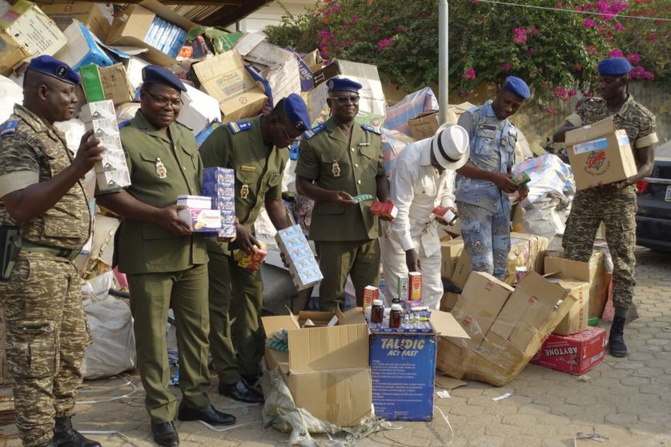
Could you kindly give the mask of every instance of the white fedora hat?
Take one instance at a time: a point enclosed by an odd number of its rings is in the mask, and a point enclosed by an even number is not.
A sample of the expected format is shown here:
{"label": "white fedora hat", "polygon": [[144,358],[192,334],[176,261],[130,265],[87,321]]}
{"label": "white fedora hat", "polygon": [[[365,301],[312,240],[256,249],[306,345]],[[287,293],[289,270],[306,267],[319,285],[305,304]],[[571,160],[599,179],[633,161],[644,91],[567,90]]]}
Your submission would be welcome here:
{"label": "white fedora hat", "polygon": [[468,160],[470,152],[469,136],[466,130],[459,125],[446,123],[439,127],[432,139],[431,143],[432,151],[436,160],[443,168],[454,170],[458,169],[464,165]]}

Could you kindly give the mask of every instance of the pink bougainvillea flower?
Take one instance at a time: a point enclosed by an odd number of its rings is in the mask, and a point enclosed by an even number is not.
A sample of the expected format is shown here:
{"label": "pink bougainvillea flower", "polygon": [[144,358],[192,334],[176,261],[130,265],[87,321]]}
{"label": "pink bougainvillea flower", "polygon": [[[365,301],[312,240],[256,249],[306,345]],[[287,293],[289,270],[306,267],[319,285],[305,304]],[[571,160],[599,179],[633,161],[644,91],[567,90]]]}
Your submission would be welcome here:
{"label": "pink bougainvillea flower", "polygon": [[616,49],[609,52],[609,57],[621,57],[623,56],[623,52],[620,50]]}
{"label": "pink bougainvillea flower", "polygon": [[628,61],[632,64],[638,64],[640,61],[640,55],[633,53],[628,53],[626,57]]}
{"label": "pink bougainvillea flower", "polygon": [[393,43],[394,42],[394,38],[386,38],[388,39],[383,39],[378,41],[377,46],[378,50],[383,50]]}
{"label": "pink bougainvillea flower", "polygon": [[556,115],[558,112],[558,110],[554,108],[547,107],[545,110],[547,114]]}
{"label": "pink bougainvillea flower", "polygon": [[464,76],[464,78],[470,80],[474,80],[476,77],[476,73],[474,69],[473,68],[469,68],[465,71]]}
{"label": "pink bougainvillea flower", "polygon": [[355,14],[351,18],[351,20],[353,23],[358,21],[359,17],[359,16]]}
{"label": "pink bougainvillea flower", "polygon": [[502,64],[501,68],[506,71],[511,69],[512,67],[512,65],[510,63],[506,62]]}
{"label": "pink bougainvillea flower", "polygon": [[535,50],[533,49],[529,49],[528,51],[527,49],[526,55],[530,57],[535,55]]}
{"label": "pink bougainvillea flower", "polygon": [[595,26],[595,21],[592,19],[585,19],[582,24],[584,28],[594,28]]}

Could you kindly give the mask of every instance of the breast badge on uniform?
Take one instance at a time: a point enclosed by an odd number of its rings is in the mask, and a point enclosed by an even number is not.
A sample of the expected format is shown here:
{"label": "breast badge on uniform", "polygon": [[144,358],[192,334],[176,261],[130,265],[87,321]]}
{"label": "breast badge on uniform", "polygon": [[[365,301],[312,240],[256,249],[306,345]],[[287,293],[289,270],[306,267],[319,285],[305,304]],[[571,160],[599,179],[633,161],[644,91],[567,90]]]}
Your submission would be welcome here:
{"label": "breast badge on uniform", "polygon": [[334,161],[332,165],[332,173],[334,177],[339,177],[341,174],[341,169],[339,165],[338,161]]}
{"label": "breast badge on uniform", "polygon": [[247,184],[243,184],[240,191],[240,195],[242,199],[247,199],[247,198],[249,194],[249,187]]}
{"label": "breast badge on uniform", "polygon": [[0,129],[0,136],[10,135],[15,133],[17,127],[20,121],[18,120],[9,120],[5,122],[4,123]]}
{"label": "breast badge on uniform", "polygon": [[167,178],[167,170],[160,158],[157,158],[156,161],[155,165],[156,169],[156,172],[160,179],[164,179]]}

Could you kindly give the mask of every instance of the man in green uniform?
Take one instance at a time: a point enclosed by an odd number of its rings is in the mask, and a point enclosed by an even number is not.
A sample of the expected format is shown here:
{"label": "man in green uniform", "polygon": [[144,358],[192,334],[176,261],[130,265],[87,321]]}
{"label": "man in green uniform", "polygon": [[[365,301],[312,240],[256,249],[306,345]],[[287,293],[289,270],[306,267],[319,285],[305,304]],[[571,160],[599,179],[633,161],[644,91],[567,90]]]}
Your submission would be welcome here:
{"label": "man in green uniform", "polygon": [[139,370],[146,394],[145,405],[150,416],[153,438],[160,446],[178,446],[179,440],[173,423],[176,407],[176,398],[168,388],[170,377],[165,326],[170,308],[175,312],[180,371],[179,384],[183,397],[177,416],[180,421],[199,420],[218,425],[234,424],[233,416],[218,411],[211,405],[207,392],[210,382],[207,364],[209,321],[207,297],[207,256],[203,234],[190,232],[190,227],[177,214],[184,207],[174,205],[178,195],[199,195],[201,190],[202,166],[194,137],[189,130],[175,122],[181,107],[181,92],[186,90],[182,82],[169,70],[155,65],[143,68],[143,83],[141,93],[141,108],[130,122],[120,130],[132,184],[125,189],[106,194],[100,192],[96,197],[100,204],[122,216],[124,220],[120,228],[118,250],[119,270],[127,274],[130,292]]}
{"label": "man in green uniform", "polygon": [[331,109],[331,116],[326,122],[305,135],[300,144],[300,154],[296,169],[296,186],[299,193],[315,201],[310,228],[310,238],[315,241],[322,273],[324,277],[320,285],[319,298],[321,311],[333,311],[339,306],[342,310],[345,305],[345,282],[350,274],[356,293],[357,305],[362,306],[364,288],[369,285],[378,285],[380,268],[379,219],[369,211],[372,200],[354,201],[355,196],[366,194],[384,201],[389,201],[389,182],[385,175],[381,145],[381,132],[377,128],[367,125],[356,125],[355,118],[359,109],[359,92],[361,84],[345,78],[333,78],[326,82],[329,89],[328,105]]}
{"label": "man in green uniform", "polygon": [[90,130],[83,136],[75,158],[67,149],[64,135],[53,127],[54,122],[71,119],[77,102],[76,92],[80,77],[66,64],[49,56],[41,56],[32,60],[25,75],[23,105],[14,105],[14,112],[0,129],[0,225],[16,225],[23,242],[15,265],[8,279],[0,282],[0,301],[4,310],[7,332],[7,348],[6,353],[13,390],[19,435],[24,446],[53,446],[100,447],[99,443],[88,439],[72,428],[71,419],[74,410],[76,391],[82,380],[81,368],[85,347],[92,343],[80,293],[81,281],[78,271],[71,262],[89,238],[91,230],[91,213],[81,180],[101,157],[102,149]]}
{"label": "man in green uniform", "polygon": [[[205,167],[221,167],[235,170],[235,210],[237,219],[235,246],[250,255],[259,244],[254,235],[254,224],[263,205],[277,230],[288,227],[290,223],[282,198],[282,178],[288,155],[287,147],[302,134],[309,122],[307,108],[300,95],[292,94],[278,102],[271,113],[243,121],[229,123],[216,129],[201,146],[200,152]],[[227,246],[220,242],[212,241],[208,243],[210,291],[209,295],[210,317],[210,348],[219,379],[219,392],[236,400],[253,403],[263,402],[263,396],[253,388],[259,374],[259,363],[264,351],[264,337],[260,319],[263,302],[263,284],[260,270],[252,270],[239,266]],[[231,329],[230,321],[233,317],[235,322]],[[232,340],[236,341],[237,355]]]}
{"label": "man in green uniform", "polygon": [[654,162],[654,148],[657,142],[655,117],[650,111],[636,102],[627,90],[631,66],[625,58],[612,58],[601,61],[598,66],[600,98],[589,98],[553,135],[554,141],[563,142],[567,131],[613,116],[616,129],[625,129],[632,148],[638,169],[637,174],[623,181],[578,191],[574,198],[563,240],[566,258],[588,262],[592,254],[594,238],[601,222],[605,225],[605,236],[613,262],[613,303],[616,311],[609,335],[609,350],[611,355],[618,357],[626,356],[627,350],[623,337],[625,319],[633,298],[635,282],[634,274],[635,260],[636,225],[635,216],[637,208],[635,183],[652,173]]}

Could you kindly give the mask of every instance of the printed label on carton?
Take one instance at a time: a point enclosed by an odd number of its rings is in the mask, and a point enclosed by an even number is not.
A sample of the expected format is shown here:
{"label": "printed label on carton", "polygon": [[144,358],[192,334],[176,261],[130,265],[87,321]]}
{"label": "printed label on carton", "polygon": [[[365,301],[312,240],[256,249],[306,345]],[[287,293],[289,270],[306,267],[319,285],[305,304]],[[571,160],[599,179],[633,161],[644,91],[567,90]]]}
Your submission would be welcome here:
{"label": "printed label on carton", "polygon": [[577,144],[573,146],[573,150],[575,154],[580,154],[593,151],[606,149],[608,146],[608,142],[606,138],[599,138],[597,139]]}

